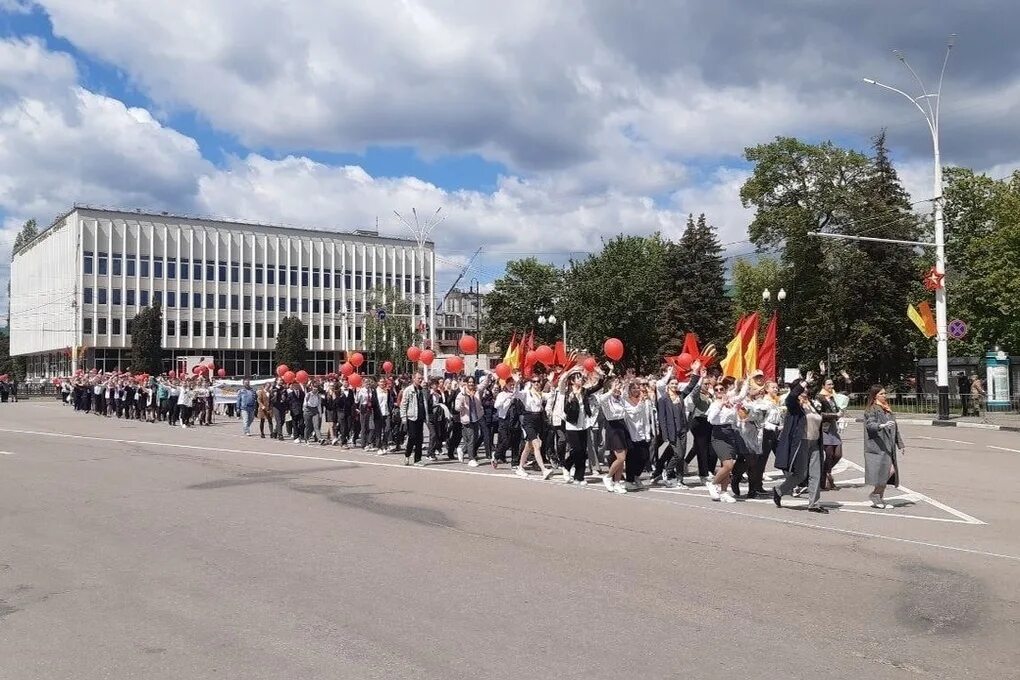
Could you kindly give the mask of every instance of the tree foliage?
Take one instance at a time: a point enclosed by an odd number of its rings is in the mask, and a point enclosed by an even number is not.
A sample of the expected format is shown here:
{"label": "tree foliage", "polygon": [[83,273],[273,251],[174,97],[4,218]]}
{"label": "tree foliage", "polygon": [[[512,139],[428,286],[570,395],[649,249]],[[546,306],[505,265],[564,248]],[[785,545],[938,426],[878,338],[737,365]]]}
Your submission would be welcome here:
{"label": "tree foliage", "polygon": [[[414,335],[411,324],[412,302],[402,297],[399,291],[391,288],[373,289],[366,304],[367,311],[364,322],[364,334],[365,348],[377,362],[392,361],[396,366],[406,363],[405,349],[414,343]],[[381,321],[377,314],[380,309],[385,311],[386,315]]]}
{"label": "tree foliage", "polygon": [[[740,258],[734,262],[732,270],[732,309],[731,320],[734,324],[740,316],[755,312],[768,313],[777,305],[783,305],[776,298],[778,291],[786,287],[785,272],[781,264],[775,257],[765,255],[755,260]],[[762,292],[768,288],[772,297],[768,303],[762,300]]]}
{"label": "tree foliage", "polygon": [[534,328],[537,341],[552,342],[559,334],[556,330],[548,327],[537,327],[536,319],[541,314],[545,314],[554,310],[554,299],[559,296],[562,282],[562,271],[555,266],[543,263],[532,257],[508,262],[503,276],[495,281],[493,290],[485,295],[486,318],[484,322],[484,342],[508,343],[513,332]]}
{"label": "tree foliage", "polygon": [[297,317],[286,317],[280,322],[277,334],[275,356],[278,364],[285,364],[294,371],[304,367],[308,353],[307,344],[308,326]]}
{"label": "tree foliage", "polygon": [[136,373],[144,372],[153,375],[159,375],[162,371],[162,335],[163,321],[162,310],[159,305],[143,308],[131,321],[131,369]]}
{"label": "tree foliage", "polygon": [[16,253],[25,245],[32,241],[38,234],[37,224],[35,219],[29,219],[24,224],[19,232],[16,236],[11,253],[11,259],[13,260]]}

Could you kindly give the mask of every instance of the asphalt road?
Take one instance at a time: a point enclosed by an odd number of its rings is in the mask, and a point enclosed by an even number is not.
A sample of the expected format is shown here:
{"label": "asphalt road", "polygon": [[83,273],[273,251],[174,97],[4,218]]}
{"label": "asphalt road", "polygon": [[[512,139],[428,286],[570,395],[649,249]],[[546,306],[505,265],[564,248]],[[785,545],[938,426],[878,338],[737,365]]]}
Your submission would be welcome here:
{"label": "asphalt road", "polygon": [[[841,469],[842,490],[824,495],[835,509],[827,516],[760,503],[714,504],[701,491],[607,494],[599,484],[582,489],[452,464],[406,469],[401,458],[240,437],[234,423],[186,430],[74,414],[55,402],[27,402],[0,409],[0,678],[289,678],[909,678],[1018,677],[1020,660],[1020,511],[1020,434],[908,426],[904,484],[894,509],[872,511],[853,465]],[[859,431],[849,431],[847,458],[861,464]]]}

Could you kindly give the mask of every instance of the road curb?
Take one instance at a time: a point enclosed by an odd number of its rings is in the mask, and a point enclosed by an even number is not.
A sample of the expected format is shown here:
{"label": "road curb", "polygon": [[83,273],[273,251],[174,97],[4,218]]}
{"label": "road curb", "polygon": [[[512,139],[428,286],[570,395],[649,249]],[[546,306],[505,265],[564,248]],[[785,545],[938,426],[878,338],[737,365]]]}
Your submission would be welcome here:
{"label": "road curb", "polygon": [[[897,418],[897,422],[902,425],[913,425],[943,427],[955,427],[999,431],[1020,432],[1020,426],[1010,426],[981,423],[932,420],[910,419]],[[864,418],[855,418],[855,422],[862,423]]]}

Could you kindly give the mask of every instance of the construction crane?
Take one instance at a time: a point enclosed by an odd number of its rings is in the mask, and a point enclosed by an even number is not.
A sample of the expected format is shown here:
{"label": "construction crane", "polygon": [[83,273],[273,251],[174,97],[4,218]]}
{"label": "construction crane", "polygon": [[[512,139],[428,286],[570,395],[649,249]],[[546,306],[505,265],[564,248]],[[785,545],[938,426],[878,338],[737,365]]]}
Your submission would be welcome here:
{"label": "construction crane", "polygon": [[438,307],[438,311],[442,311],[446,300],[456,287],[459,282],[470,268],[472,264],[482,249],[483,248],[479,247],[461,270],[459,274],[450,288],[444,296]]}

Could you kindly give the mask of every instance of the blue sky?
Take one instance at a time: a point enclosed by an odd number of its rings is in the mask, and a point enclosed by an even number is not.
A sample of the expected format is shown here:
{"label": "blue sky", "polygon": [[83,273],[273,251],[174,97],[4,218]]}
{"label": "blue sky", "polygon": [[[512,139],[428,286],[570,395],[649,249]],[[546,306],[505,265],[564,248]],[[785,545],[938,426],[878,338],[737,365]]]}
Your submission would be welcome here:
{"label": "blue sky", "polygon": [[1007,0],[938,9],[920,0],[814,6],[791,0],[764,4],[738,0],[660,4],[420,1],[247,3],[243,13],[229,0],[153,3],[140,0],[0,0],[0,246],[4,259],[17,228],[28,217],[45,224],[76,201],[344,230],[375,225],[393,235],[404,233],[392,212],[443,208],[448,218],[436,232],[441,286],[452,283],[476,247],[484,249],[464,278],[487,284],[499,276],[507,259],[531,255],[557,263],[597,247],[600,239],[622,233],[679,235],[689,213],[706,213],[732,254],[751,251],[745,232],[752,215],[740,205],[738,192],[749,171],[742,149],[784,134],[863,147],[884,126],[902,178],[916,199],[930,196],[930,145],[919,117],[906,104],[860,85],[865,74],[907,88],[912,84],[889,50],[902,47],[922,74],[937,73],[947,33],[961,33],[947,77],[944,136],[946,160],[1002,175],[1020,160],[1014,117],[1020,93],[1020,61],[1010,33],[1020,11]]}

